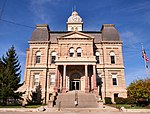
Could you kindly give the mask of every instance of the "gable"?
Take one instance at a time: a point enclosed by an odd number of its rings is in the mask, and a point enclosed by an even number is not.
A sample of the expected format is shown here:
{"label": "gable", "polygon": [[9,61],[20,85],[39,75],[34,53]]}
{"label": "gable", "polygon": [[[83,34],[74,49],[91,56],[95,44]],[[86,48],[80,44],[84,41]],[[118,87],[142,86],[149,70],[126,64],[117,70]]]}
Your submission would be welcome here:
{"label": "gable", "polygon": [[93,40],[94,37],[84,33],[76,31],[72,31],[74,32],[70,32],[62,36],[58,37],[58,39],[75,39],[73,38],[77,39],[79,38],[82,39],[80,38],[87,39],[91,38],[90,39],[92,38]]}

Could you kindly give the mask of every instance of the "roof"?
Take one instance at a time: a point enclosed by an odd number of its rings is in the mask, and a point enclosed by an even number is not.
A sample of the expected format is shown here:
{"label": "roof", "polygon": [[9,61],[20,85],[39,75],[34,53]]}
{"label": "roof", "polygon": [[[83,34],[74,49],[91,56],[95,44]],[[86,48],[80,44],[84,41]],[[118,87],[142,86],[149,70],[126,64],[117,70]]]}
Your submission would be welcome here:
{"label": "roof", "polygon": [[102,31],[102,41],[120,41],[120,37],[118,32],[115,28],[115,25],[113,24],[103,24],[101,31]]}
{"label": "roof", "polygon": [[[33,31],[30,41],[50,41],[52,43],[57,43],[57,38],[60,37],[61,37],[67,34],[73,32],[71,31],[50,31],[48,25],[44,25],[46,24],[42,25],[37,25],[35,30]],[[102,27],[101,31],[80,31],[80,32],[88,35],[93,37],[94,38],[94,42],[97,43],[98,43],[102,41],[120,41],[120,37],[118,32],[115,28],[113,24],[104,24]]]}
{"label": "roof", "polygon": [[48,41],[49,39],[49,29],[48,25],[44,24],[38,24],[37,26],[36,24],[36,29],[34,30],[30,39],[30,41]]}

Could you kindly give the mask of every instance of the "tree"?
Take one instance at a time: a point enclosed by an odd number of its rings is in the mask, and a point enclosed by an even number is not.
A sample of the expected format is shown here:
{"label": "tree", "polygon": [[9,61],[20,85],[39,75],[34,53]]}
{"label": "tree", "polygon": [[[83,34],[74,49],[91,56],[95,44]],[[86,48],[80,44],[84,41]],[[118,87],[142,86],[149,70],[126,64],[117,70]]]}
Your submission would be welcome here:
{"label": "tree", "polygon": [[128,91],[129,96],[131,96],[137,99],[142,98],[146,99],[150,99],[150,79],[139,79],[141,80],[137,80],[131,83],[127,89]]}
{"label": "tree", "polygon": [[20,93],[16,92],[18,93],[14,92],[23,84],[20,84],[20,80],[21,72],[20,68],[21,68],[18,58],[18,57],[14,48],[14,46],[12,46],[8,51],[7,53],[6,51],[6,57],[3,56],[1,61],[0,62],[0,66],[2,69],[0,71],[0,98],[3,103],[3,105],[7,105],[8,98],[11,99],[11,98],[18,99],[20,98]]}

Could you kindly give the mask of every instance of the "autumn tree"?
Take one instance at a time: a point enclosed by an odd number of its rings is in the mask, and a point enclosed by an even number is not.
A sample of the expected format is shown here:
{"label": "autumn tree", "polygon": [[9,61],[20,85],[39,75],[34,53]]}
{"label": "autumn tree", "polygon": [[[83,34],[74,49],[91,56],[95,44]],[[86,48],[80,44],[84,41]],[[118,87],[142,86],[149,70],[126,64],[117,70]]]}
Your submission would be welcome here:
{"label": "autumn tree", "polygon": [[7,53],[6,51],[6,57],[3,56],[1,60],[0,61],[0,69],[1,67],[0,72],[0,101],[2,101],[3,105],[7,105],[8,98],[9,99],[13,99],[11,98],[15,99],[19,98],[20,95],[21,94],[15,91],[23,84],[20,84],[21,71],[20,69],[21,67],[19,62],[18,57],[14,48],[14,46],[12,46],[8,51]]}
{"label": "autumn tree", "polygon": [[131,83],[127,89],[128,91],[129,96],[131,96],[137,99],[142,98],[146,99],[150,99],[150,79],[139,79],[141,80],[137,80]]}

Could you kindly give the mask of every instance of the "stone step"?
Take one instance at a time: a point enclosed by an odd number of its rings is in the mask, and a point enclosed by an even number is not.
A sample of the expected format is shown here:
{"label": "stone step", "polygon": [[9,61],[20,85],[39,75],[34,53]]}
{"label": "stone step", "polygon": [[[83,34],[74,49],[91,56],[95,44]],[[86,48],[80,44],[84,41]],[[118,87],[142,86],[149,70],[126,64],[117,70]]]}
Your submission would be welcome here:
{"label": "stone step", "polygon": [[72,92],[64,93],[59,93],[56,100],[56,105],[53,107],[58,108],[60,104],[61,106],[61,108],[74,108],[74,107],[79,108],[97,108],[99,106],[97,102],[97,98],[96,98],[95,94],[91,93],[87,93],[81,92],[79,90],[78,95],[78,103],[77,107],[75,105],[75,91],[70,91]]}

